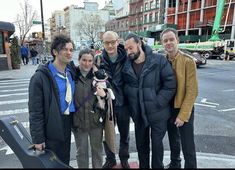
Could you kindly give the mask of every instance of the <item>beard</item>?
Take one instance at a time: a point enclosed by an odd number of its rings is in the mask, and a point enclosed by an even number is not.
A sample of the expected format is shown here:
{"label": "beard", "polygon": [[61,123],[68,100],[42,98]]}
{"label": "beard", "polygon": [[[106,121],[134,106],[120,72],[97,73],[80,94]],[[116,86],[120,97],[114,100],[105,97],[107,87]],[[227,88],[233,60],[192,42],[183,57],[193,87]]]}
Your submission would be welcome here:
{"label": "beard", "polygon": [[136,53],[132,53],[128,55],[128,56],[130,60],[135,61],[137,58],[138,60],[138,58],[140,55],[140,51],[139,49]]}

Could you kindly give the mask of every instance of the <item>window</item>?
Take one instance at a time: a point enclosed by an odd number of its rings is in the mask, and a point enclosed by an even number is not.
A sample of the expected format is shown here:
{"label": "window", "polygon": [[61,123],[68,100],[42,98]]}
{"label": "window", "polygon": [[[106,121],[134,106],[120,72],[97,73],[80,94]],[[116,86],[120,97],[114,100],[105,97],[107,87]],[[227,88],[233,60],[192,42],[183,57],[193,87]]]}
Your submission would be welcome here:
{"label": "window", "polygon": [[0,54],[3,54],[4,52],[4,47],[3,49],[4,45],[3,36],[3,32],[0,32]]}
{"label": "window", "polygon": [[149,16],[149,21],[150,23],[153,22],[153,17],[151,13]]}
{"label": "window", "polygon": [[147,23],[147,15],[145,15],[144,18],[144,23]]}
{"label": "window", "polygon": [[153,1],[151,1],[150,4],[150,9],[154,9],[155,7],[155,5]]}
{"label": "window", "polygon": [[160,8],[160,4],[159,0],[156,0],[155,2],[156,8]]}
{"label": "window", "polygon": [[148,9],[148,3],[145,3],[145,11],[149,10]]}

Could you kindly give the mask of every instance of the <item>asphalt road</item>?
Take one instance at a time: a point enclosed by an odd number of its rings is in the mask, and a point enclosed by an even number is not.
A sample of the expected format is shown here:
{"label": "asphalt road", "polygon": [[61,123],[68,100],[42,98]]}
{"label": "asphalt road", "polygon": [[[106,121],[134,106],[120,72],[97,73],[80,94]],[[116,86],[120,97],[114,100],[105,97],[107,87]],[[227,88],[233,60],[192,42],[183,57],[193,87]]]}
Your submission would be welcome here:
{"label": "asphalt road", "polygon": [[[208,64],[198,69],[199,93],[195,105],[195,140],[197,152],[232,155],[235,156],[235,131],[234,133],[235,125],[235,86],[234,88],[235,80],[235,61],[208,60]],[[16,116],[19,121],[21,121],[28,131],[28,116],[27,109],[28,91],[27,91],[29,79],[36,67],[28,65],[30,66],[22,66],[21,71],[4,71],[0,72],[0,118],[4,116],[11,115]],[[22,167],[17,157],[11,151],[0,137],[0,168],[15,168]],[[130,153],[136,153],[134,132],[132,127],[131,129]],[[71,160],[75,160],[75,146],[73,141],[71,152]],[[164,139],[164,144],[165,150],[169,150],[167,134]],[[77,53],[73,58],[76,63],[77,61]],[[7,80],[7,78],[11,78],[13,80]],[[117,140],[120,138],[117,134]],[[133,122],[130,126],[133,127]]]}

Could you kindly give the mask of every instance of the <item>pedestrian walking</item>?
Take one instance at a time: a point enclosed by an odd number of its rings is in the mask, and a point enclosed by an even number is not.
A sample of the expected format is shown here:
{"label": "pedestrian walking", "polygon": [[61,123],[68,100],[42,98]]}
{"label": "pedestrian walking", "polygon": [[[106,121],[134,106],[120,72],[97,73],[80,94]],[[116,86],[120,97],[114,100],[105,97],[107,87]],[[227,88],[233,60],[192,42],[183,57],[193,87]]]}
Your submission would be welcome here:
{"label": "pedestrian walking", "polygon": [[[74,134],[77,151],[76,155],[78,168],[89,168],[89,147],[91,148],[91,152],[92,168],[102,168],[103,158],[102,154],[103,150],[102,142],[103,140],[103,131],[105,123],[105,118],[106,114],[109,110],[109,96],[108,91],[104,91],[106,90],[100,86],[93,86],[93,82],[96,76],[98,70],[93,70],[94,58],[95,54],[92,49],[87,48],[80,50],[78,59],[79,61],[79,66],[73,68],[76,75],[75,94],[75,105],[76,111],[73,117],[73,134]],[[101,106],[99,102],[104,103]],[[98,101],[97,96],[100,100]],[[114,125],[113,128],[114,131]]]}
{"label": "pedestrian walking", "polygon": [[[176,86],[176,81],[175,76],[170,64],[164,56],[160,54],[154,53],[150,47],[141,42],[139,36],[133,33],[129,33],[126,38],[125,43],[125,48],[128,55],[128,59],[126,62],[122,71],[124,82],[124,93],[127,97],[130,114],[134,122],[135,128],[135,136],[139,162],[139,168],[150,169],[148,168],[163,168],[163,156],[164,152],[163,145],[163,141],[167,128],[167,121],[170,116],[170,102],[175,94]],[[151,167],[150,166],[150,141],[152,152]]]}
{"label": "pedestrian walking", "polygon": [[44,150],[45,148],[53,151],[63,163],[69,165],[70,159],[71,132],[72,116],[75,111],[74,98],[73,99],[75,85],[71,75],[70,71],[67,66],[71,60],[74,47],[74,45],[71,40],[71,39],[63,35],[60,35],[55,37],[51,45],[51,54],[55,60],[49,62],[44,65],[40,65],[30,80],[29,89],[29,101],[28,106],[29,110],[29,114],[30,132],[35,148],[40,151]]}
{"label": "pedestrian walking", "polygon": [[[108,76],[108,80],[113,88],[115,99],[113,103],[114,107],[114,113],[119,133],[120,133],[119,148],[119,157],[123,168],[130,168],[128,163],[129,155],[129,142],[130,138],[129,135],[130,117],[128,112],[128,108],[126,102],[126,100],[123,94],[123,81],[121,73],[123,65],[127,58],[126,52],[123,45],[119,44],[119,38],[117,33],[112,31],[108,31],[104,33],[102,38],[103,42],[104,48],[101,54],[96,56],[96,64],[101,68],[99,69],[104,69]],[[107,141],[103,141],[106,155],[106,161],[103,165],[103,168],[111,168],[117,164],[116,159],[115,153],[107,146]]]}
{"label": "pedestrian walking", "polygon": [[161,34],[161,41],[167,53],[167,58],[171,64],[173,69],[174,69],[177,81],[177,91],[173,101],[172,99],[172,111],[170,119],[168,120],[168,124],[167,128],[170,147],[171,157],[170,155],[171,162],[165,168],[181,168],[181,164],[180,151],[182,145],[182,149],[185,161],[184,168],[197,168],[196,155],[194,139],[194,103],[198,94],[197,68],[194,59],[189,55],[180,51],[178,48],[179,39],[177,30],[170,28],[166,28]]}
{"label": "pedestrian walking", "polygon": [[38,53],[34,48],[33,46],[30,51],[30,53],[32,61],[32,65],[37,65],[37,58],[36,60]]}
{"label": "pedestrian walking", "polygon": [[29,60],[28,58],[29,52],[28,48],[24,46],[26,45],[22,44],[21,47],[21,57],[24,65],[27,65]]}

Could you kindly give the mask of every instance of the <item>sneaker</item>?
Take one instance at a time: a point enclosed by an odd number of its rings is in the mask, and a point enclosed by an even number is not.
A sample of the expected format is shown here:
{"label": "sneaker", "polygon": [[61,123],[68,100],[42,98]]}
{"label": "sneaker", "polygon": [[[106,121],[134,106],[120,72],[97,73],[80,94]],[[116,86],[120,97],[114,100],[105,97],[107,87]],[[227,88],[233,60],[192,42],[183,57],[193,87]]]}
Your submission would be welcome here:
{"label": "sneaker", "polygon": [[104,169],[110,169],[117,164],[116,161],[112,161],[106,160],[105,164],[101,167]]}
{"label": "sneaker", "polygon": [[128,161],[121,161],[122,168],[125,169],[130,169],[130,167]]}
{"label": "sneaker", "polygon": [[180,162],[176,163],[170,162],[169,164],[164,167],[164,169],[180,169],[181,167],[181,163]]}

